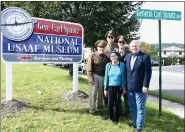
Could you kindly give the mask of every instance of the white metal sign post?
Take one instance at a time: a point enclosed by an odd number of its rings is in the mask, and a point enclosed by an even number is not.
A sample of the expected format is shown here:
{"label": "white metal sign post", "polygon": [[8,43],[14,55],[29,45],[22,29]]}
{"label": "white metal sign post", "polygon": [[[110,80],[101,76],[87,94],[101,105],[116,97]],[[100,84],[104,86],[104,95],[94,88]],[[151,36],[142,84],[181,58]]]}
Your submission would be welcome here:
{"label": "white metal sign post", "polygon": [[12,100],[12,64],[8,63],[6,63],[6,99],[7,101]]}
{"label": "white metal sign post", "polygon": [[77,92],[78,90],[78,63],[73,63],[73,92]]}

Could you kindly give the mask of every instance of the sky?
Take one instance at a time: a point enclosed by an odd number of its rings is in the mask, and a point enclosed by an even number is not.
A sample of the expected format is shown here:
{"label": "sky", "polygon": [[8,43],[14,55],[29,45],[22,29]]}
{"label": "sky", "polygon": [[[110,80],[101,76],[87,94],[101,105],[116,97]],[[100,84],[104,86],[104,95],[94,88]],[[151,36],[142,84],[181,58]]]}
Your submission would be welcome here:
{"label": "sky", "polygon": [[[145,2],[141,7],[141,9],[160,10],[166,10],[177,11],[181,11],[182,18],[181,21],[163,20],[161,22],[161,39],[162,43],[180,43],[184,44],[184,3],[182,2]],[[140,31],[141,40],[152,44],[155,44],[159,42],[158,20],[151,20],[143,19],[142,22],[140,29],[139,33]]]}

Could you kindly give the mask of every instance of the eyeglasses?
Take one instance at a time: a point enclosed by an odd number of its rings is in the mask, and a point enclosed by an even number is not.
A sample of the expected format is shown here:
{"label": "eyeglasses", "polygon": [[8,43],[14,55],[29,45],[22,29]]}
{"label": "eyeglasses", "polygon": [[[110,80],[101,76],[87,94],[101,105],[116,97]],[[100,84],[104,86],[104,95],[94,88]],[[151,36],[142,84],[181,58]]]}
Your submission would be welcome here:
{"label": "eyeglasses", "polygon": [[118,43],[126,44],[125,43],[124,41],[118,41]]}
{"label": "eyeglasses", "polygon": [[107,36],[107,38],[111,39],[115,39],[114,38],[113,36]]}

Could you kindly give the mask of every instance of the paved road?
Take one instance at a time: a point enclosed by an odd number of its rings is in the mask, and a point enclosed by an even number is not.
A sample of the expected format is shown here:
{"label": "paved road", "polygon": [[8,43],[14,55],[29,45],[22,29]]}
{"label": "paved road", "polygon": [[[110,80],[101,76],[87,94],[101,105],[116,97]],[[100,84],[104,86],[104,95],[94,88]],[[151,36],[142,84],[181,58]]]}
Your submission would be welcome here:
{"label": "paved road", "polygon": [[[174,72],[183,73],[184,73],[184,66],[180,65],[181,66],[162,66],[162,71]],[[153,66],[152,69],[154,71],[159,71],[159,66]]]}
{"label": "paved road", "polygon": [[[172,95],[184,99],[184,66],[166,66],[168,67],[163,67],[162,74],[162,92],[166,94]],[[158,91],[159,89],[159,71],[158,67],[152,67],[153,72],[152,73],[151,83],[150,86],[150,90],[154,91]]]}

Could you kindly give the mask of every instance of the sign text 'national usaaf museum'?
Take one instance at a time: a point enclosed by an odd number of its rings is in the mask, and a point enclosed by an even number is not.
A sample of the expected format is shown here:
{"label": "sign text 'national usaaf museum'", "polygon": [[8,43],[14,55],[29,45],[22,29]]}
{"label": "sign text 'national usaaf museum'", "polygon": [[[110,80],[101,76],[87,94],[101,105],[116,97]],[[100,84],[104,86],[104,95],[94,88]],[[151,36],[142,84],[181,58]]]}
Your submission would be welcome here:
{"label": "sign text 'national usaaf museum'", "polygon": [[24,62],[29,63],[27,62],[48,63],[56,63],[63,62],[67,63],[80,62],[82,58],[83,38],[83,28],[80,24],[74,23],[44,19],[34,17],[30,17],[30,15],[24,10],[20,8],[12,7],[14,8],[8,8],[2,11],[1,16],[1,20],[2,42],[2,57],[5,62]]}

